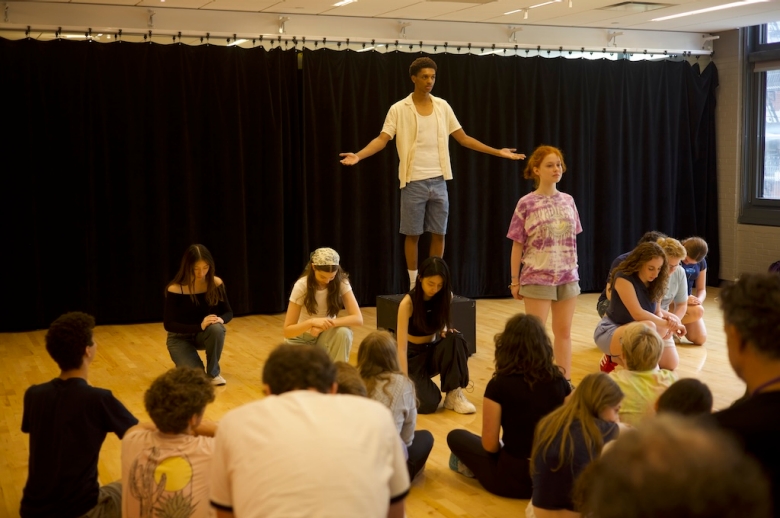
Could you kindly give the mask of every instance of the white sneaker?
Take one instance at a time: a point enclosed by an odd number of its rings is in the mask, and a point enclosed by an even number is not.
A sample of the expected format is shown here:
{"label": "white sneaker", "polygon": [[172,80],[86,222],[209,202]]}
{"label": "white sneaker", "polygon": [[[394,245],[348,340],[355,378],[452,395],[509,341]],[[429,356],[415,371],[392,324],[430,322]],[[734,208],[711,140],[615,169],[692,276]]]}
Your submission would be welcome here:
{"label": "white sneaker", "polygon": [[226,381],[221,375],[217,375],[216,377],[211,378],[211,384],[215,386],[221,386],[226,385]]}
{"label": "white sneaker", "polygon": [[476,412],[476,408],[464,395],[461,388],[458,388],[447,393],[444,402],[444,408],[449,409],[461,414],[471,414]]}

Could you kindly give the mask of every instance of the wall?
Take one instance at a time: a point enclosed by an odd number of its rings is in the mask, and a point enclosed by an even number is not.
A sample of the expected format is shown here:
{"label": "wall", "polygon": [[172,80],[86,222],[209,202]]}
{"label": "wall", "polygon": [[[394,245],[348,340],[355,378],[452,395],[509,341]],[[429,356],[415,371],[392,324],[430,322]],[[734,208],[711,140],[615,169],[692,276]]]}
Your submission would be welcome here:
{"label": "wall", "polygon": [[737,220],[739,215],[741,190],[742,151],[742,87],[743,51],[738,30],[719,33],[720,39],[714,42],[714,60],[718,68],[720,85],[717,92],[716,124],[717,132],[719,208],[720,216],[719,220],[721,252],[720,276],[722,280],[732,280],[744,272],[764,272],[772,262],[780,260],[780,227],[773,227],[739,224]]}

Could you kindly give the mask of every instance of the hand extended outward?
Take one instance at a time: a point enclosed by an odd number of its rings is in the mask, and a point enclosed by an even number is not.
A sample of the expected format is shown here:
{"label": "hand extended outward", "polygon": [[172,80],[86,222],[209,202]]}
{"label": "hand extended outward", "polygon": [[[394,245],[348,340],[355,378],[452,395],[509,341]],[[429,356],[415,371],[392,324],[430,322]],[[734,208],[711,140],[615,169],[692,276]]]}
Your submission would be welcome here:
{"label": "hand extended outward", "polygon": [[501,148],[500,151],[500,155],[501,157],[513,160],[520,160],[526,158],[526,154],[521,154],[515,153],[516,148]]}
{"label": "hand extended outward", "polygon": [[361,159],[354,153],[349,152],[347,153],[340,153],[339,156],[344,158],[339,162],[343,165],[349,166],[356,165]]}

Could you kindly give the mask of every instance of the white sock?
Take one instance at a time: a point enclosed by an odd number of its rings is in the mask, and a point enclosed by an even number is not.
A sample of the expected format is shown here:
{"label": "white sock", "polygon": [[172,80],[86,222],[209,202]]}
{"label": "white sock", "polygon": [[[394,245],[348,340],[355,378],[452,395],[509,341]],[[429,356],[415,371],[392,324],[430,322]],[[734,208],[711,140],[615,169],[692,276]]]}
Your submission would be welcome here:
{"label": "white sock", "polygon": [[408,270],[409,277],[410,281],[410,292],[415,286],[416,279],[418,275],[418,270],[414,269],[416,270]]}

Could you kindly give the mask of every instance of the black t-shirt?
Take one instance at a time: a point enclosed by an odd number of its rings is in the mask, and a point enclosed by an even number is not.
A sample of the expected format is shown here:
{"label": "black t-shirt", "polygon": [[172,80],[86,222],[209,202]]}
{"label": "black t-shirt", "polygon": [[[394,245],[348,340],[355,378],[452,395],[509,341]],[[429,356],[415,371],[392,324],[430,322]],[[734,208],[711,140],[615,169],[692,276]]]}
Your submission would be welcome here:
{"label": "black t-shirt", "polygon": [[[633,285],[639,304],[645,310],[655,314],[656,308],[656,302],[651,300],[649,290],[640,279],[636,273],[629,275],[618,272],[615,279],[621,278],[627,280]],[[611,300],[606,314],[613,322],[619,325],[624,325],[633,322],[633,318],[620,297],[619,293],[615,290],[613,285]]]}
{"label": "black t-shirt", "polygon": [[743,446],[745,450],[761,464],[770,479],[772,496],[774,504],[773,516],[780,518],[780,391],[772,391],[758,394],[747,399],[741,400],[729,408],[713,414],[713,418],[720,427],[733,434]]}
{"label": "black t-shirt", "polygon": [[[549,510],[574,509],[572,498],[573,487],[577,477],[591,461],[591,455],[595,460],[596,454],[588,449],[584,441],[580,420],[575,420],[570,429],[574,452],[572,460],[568,463],[568,457],[564,457],[563,465],[558,470],[552,471],[559,465],[560,434],[551,444],[544,457],[540,455],[535,459],[536,473],[533,474],[533,491],[532,502],[535,507]],[[618,424],[596,419],[596,423],[602,434],[605,443],[615,438],[618,432]]]}
{"label": "black t-shirt", "polygon": [[513,374],[493,378],[488,382],[484,397],[501,405],[501,416],[502,438],[504,445],[504,450],[512,456],[526,459],[530,457],[533,441],[534,430],[539,420],[560,406],[571,391],[569,383],[562,377],[553,381],[537,382],[531,389],[522,374]]}
{"label": "black t-shirt", "polygon": [[107,433],[113,432],[121,439],[128,428],[139,422],[109,390],[91,387],[83,378],[57,379],[28,388],[25,394],[22,422],[22,432],[30,434],[28,479],[23,492],[20,513],[23,518],[51,517],[68,518],[82,516],[97,504],[99,487],[97,465],[100,450]]}

